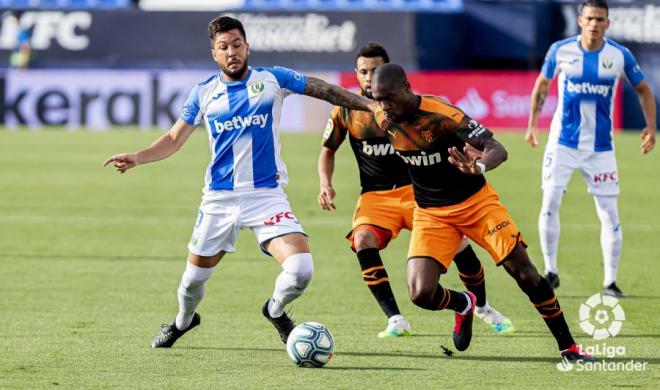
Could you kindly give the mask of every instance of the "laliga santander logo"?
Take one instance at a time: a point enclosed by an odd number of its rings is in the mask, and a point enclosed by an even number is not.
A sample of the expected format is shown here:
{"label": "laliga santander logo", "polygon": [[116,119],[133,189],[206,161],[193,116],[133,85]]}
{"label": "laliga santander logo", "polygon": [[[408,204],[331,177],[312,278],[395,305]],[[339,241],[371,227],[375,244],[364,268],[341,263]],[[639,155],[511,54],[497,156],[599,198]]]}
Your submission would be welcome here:
{"label": "laliga santander logo", "polygon": [[615,337],[621,329],[625,318],[625,313],[617,298],[605,295],[595,294],[586,300],[580,307],[579,311],[580,327],[585,333],[590,335],[596,340],[602,340],[611,337]]}

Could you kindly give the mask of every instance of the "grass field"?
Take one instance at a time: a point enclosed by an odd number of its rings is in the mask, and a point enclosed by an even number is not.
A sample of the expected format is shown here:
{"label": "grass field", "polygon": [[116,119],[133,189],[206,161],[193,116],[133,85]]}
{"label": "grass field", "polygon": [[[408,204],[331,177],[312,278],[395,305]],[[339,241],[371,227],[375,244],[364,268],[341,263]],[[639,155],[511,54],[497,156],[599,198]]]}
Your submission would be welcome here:
{"label": "grass field", "polygon": [[[161,324],[172,320],[177,310],[176,291],[185,262],[187,242],[196,216],[208,153],[206,137],[200,130],[174,158],[120,175],[100,166],[103,159],[113,153],[136,150],[152,142],[157,132],[117,131],[101,133],[54,131],[0,133],[0,388],[390,388],[657,388],[660,381],[660,253],[659,150],[643,158],[638,151],[639,139],[636,133],[616,136],[622,191],[620,207],[625,242],[619,282],[631,297],[621,302],[627,317],[619,336],[605,341],[611,346],[625,346],[626,354],[613,361],[648,361],[646,372],[560,372],[554,367],[559,361],[555,343],[535,310],[504,271],[495,267],[484,251],[479,251],[486,272],[489,302],[512,319],[518,331],[512,335],[495,335],[478,319],[470,350],[446,358],[439,346],[451,346],[452,313],[422,311],[408,301],[405,285],[405,259],[409,234],[405,233],[382,254],[403,313],[412,322],[414,337],[385,341],[376,337],[386,320],[361,279],[358,265],[344,238],[358,193],[356,167],[347,145],[339,153],[335,184],[338,193],[336,213],[321,212],[315,201],[318,190],[315,167],[320,135],[284,135],[283,150],[292,180],[288,188],[293,208],[310,237],[316,268],[314,281],[303,297],[292,305],[296,321],[314,320],[328,325],[336,339],[336,355],[325,369],[299,369],[290,362],[274,330],[261,315],[261,305],[270,296],[279,267],[259,251],[250,232],[242,232],[236,253],[226,257],[209,283],[201,307],[202,325],[179,341],[172,350],[153,350],[147,345]],[[599,226],[592,200],[576,174],[564,199],[559,259],[562,286],[556,291],[578,343],[598,345],[578,328],[578,308],[585,299],[601,290],[602,266],[599,243]],[[527,148],[518,133],[497,135],[509,150],[509,162],[487,175],[525,234],[533,261],[542,269],[536,222],[541,194],[539,187],[542,150]],[[447,287],[461,288],[454,267],[442,280]]]}

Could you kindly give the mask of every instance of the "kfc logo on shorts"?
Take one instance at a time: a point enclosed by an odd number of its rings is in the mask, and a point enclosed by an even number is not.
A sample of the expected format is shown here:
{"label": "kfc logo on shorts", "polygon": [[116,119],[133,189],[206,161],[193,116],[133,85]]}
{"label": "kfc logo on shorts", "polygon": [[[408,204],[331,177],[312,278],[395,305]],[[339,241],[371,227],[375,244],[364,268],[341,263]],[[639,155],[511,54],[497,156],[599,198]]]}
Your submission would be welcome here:
{"label": "kfc logo on shorts", "polygon": [[287,212],[280,212],[276,214],[269,219],[264,221],[264,225],[274,225],[280,223],[282,220],[287,219],[292,220],[293,222],[297,224],[299,223],[294,214],[290,211],[285,211]]}
{"label": "kfc logo on shorts", "polygon": [[615,182],[619,179],[617,179],[617,174],[616,170],[611,172],[607,172],[595,174],[593,178],[594,183],[606,182],[611,181]]}
{"label": "kfc logo on shorts", "polygon": [[501,230],[505,227],[511,224],[511,222],[507,220],[497,224],[494,228],[488,230],[488,235],[491,236],[492,236]]}

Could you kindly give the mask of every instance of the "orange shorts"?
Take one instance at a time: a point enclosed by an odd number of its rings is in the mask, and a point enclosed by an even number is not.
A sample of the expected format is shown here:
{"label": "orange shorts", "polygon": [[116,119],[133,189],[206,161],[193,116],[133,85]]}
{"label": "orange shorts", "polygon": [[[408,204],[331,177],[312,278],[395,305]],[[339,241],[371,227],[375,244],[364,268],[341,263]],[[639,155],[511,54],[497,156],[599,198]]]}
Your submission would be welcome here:
{"label": "orange shorts", "polygon": [[460,203],[444,207],[416,208],[414,214],[413,229],[409,248],[408,257],[431,257],[448,269],[463,237],[466,236],[488,251],[497,265],[511,253],[522,237],[515,223],[509,214],[508,210],[499,202],[499,195],[487,182],[483,188],[469,198]]}
{"label": "orange shorts", "polygon": [[346,237],[351,241],[353,240],[353,235],[359,226],[368,225],[376,227],[390,232],[391,236],[382,235],[379,239],[382,245],[381,249],[385,247],[390,239],[396,238],[402,229],[406,229],[411,230],[413,225],[413,213],[416,205],[413,192],[412,185],[409,185],[391,190],[375,191],[366,192],[360,196],[353,219],[352,230]]}

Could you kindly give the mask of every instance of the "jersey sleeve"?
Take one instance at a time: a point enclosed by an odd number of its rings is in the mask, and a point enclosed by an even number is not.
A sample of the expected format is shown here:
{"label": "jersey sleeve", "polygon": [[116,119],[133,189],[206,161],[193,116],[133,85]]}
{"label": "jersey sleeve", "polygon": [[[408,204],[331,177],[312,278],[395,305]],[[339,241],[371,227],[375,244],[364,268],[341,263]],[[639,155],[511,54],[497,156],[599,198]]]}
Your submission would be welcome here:
{"label": "jersey sleeve", "polygon": [[472,119],[465,115],[458,125],[455,134],[462,140],[482,151],[484,146],[483,147],[485,141],[493,137],[493,133],[484,126],[475,120]]}
{"label": "jersey sleeve", "polygon": [[333,150],[337,150],[346,137],[347,129],[342,113],[343,109],[341,107],[335,106],[332,111],[331,116],[328,120],[325,130],[323,134],[322,146],[326,147]]}
{"label": "jersey sleeve", "polygon": [[199,94],[200,86],[198,83],[191,91],[183,107],[179,118],[191,126],[195,126],[201,124],[202,114],[203,114],[200,109],[199,98]]}
{"label": "jersey sleeve", "polygon": [[556,67],[557,63],[556,59],[558,48],[559,47],[558,43],[554,43],[550,48],[547,53],[541,70],[541,74],[548,79],[553,79],[556,73]]}
{"label": "jersey sleeve", "polygon": [[624,72],[626,76],[633,86],[636,86],[644,80],[645,76],[633,55],[627,48],[623,48],[622,52],[624,57]]}
{"label": "jersey sleeve", "polygon": [[294,93],[300,94],[304,93],[307,81],[307,77],[293,70],[286,68],[277,66],[279,67],[273,67],[268,69],[276,78],[280,87],[288,90]]}

